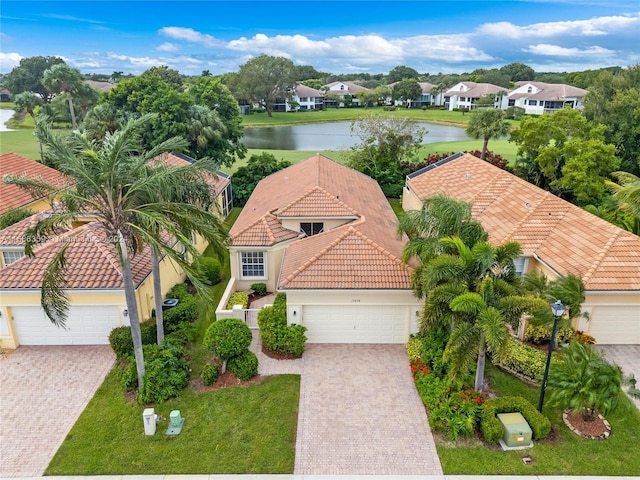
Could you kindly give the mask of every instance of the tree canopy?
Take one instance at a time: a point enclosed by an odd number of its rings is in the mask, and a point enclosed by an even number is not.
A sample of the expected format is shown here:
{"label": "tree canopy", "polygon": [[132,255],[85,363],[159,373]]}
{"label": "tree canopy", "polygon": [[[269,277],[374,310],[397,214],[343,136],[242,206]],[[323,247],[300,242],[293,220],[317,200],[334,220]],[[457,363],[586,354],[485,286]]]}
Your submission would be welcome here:
{"label": "tree canopy", "polygon": [[407,102],[416,99],[420,97],[422,93],[422,89],[417,80],[411,78],[407,78],[400,81],[393,86],[392,93],[392,98],[395,100],[402,100]]}
{"label": "tree canopy", "polygon": [[48,90],[43,83],[43,73],[54,65],[65,63],[63,59],[58,57],[35,56],[21,59],[19,65],[12,70],[4,79],[6,87],[14,94],[25,92],[33,92],[39,95],[44,102],[49,102],[55,93],[60,93]]}
{"label": "tree canopy", "polygon": [[387,83],[393,83],[398,82],[404,79],[410,79],[408,78],[417,79],[421,76],[416,70],[410,67],[400,65],[393,68],[387,75]]}
{"label": "tree canopy", "polygon": [[583,204],[598,202],[606,192],[606,182],[612,172],[618,169],[620,162],[615,155],[615,147],[604,140],[605,126],[591,123],[577,110],[567,108],[552,114],[526,118],[521,122],[520,126],[512,131],[510,140],[518,144],[516,167],[516,173],[530,182],[557,194],[567,196]]}
{"label": "tree canopy", "polygon": [[237,98],[245,98],[264,107],[268,116],[272,116],[273,107],[277,99],[282,99],[290,97],[296,83],[296,70],[292,61],[282,57],[275,57],[263,54],[241,65],[237,77],[237,81],[234,87]]}

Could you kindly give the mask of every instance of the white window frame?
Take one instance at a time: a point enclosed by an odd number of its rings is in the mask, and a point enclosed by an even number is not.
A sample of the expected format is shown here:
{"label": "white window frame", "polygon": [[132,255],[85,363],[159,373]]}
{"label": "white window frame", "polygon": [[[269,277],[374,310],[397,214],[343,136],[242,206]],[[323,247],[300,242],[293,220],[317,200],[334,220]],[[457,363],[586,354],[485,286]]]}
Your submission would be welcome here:
{"label": "white window frame", "polygon": [[[300,233],[306,236],[313,236],[324,232],[324,222],[301,222],[300,225]],[[307,223],[310,227],[310,234],[308,234],[304,231],[302,225]],[[320,227],[319,231],[315,232],[315,227],[319,225]]]}
{"label": "white window frame", "polygon": [[[2,252],[4,265],[8,266],[21,258],[25,255],[23,250],[8,250]],[[8,262],[7,256],[11,257],[13,258],[9,261]]]}
{"label": "white window frame", "polygon": [[514,267],[516,276],[521,277],[525,275],[528,269],[529,257],[519,257],[514,260]]}
{"label": "white window frame", "polygon": [[[267,279],[267,255],[265,251],[240,251],[239,256],[240,278],[244,280],[262,280]],[[258,266],[262,265],[263,275],[245,275],[245,266]],[[248,259],[252,257],[256,260],[258,259],[258,255],[262,256],[261,262],[247,262]]]}

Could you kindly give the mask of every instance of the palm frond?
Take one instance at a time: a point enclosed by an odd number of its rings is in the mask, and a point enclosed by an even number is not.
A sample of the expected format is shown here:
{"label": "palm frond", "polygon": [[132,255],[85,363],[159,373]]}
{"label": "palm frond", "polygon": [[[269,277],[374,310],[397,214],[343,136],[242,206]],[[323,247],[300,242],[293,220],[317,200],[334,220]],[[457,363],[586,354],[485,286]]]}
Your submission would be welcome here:
{"label": "palm frond", "polygon": [[474,325],[468,322],[460,322],[456,326],[449,339],[443,355],[443,360],[449,365],[449,372],[453,379],[458,379],[467,374],[474,367],[478,357],[480,337],[480,330]]}
{"label": "palm frond", "polygon": [[66,244],[59,250],[49,264],[44,273],[42,281],[41,296],[41,304],[46,315],[54,325],[66,329],[66,321],[68,317],[69,307],[69,298],[63,288],[66,283],[65,274],[66,263],[65,254],[70,244]]}

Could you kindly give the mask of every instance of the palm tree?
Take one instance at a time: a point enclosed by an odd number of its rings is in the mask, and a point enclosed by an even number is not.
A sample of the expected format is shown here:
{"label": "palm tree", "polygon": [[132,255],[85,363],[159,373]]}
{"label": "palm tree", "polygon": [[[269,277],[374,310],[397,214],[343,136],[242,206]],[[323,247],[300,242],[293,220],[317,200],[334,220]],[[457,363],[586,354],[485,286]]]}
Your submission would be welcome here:
{"label": "palm tree", "polygon": [[535,297],[519,295],[518,284],[513,261],[522,253],[519,244],[511,242],[495,247],[484,241],[477,242],[471,247],[458,237],[443,237],[439,242],[444,248],[444,252],[428,261],[423,268],[424,287],[429,291],[423,312],[423,329],[429,329],[441,322],[452,322],[452,332],[444,352],[444,360],[448,363],[450,373],[455,379],[469,371],[475,360],[476,366],[475,390],[483,391],[486,352],[491,352],[499,358],[505,354],[510,334],[506,324],[513,324],[526,312],[546,306],[546,302]]}
{"label": "palm tree", "polygon": [[63,63],[59,63],[44,71],[42,81],[45,86],[50,92],[55,93],[64,92],[67,97],[72,123],[72,127],[75,131],[77,127],[72,95],[78,89],[82,82],[82,77],[79,71],[70,67]]}
{"label": "palm tree", "polygon": [[[33,92],[23,92],[14,96],[13,99],[15,106],[15,111],[20,112],[25,111],[30,115],[34,123],[36,130],[38,126],[38,122],[36,120],[35,109],[43,103],[42,97]],[[39,141],[40,159],[42,162],[43,158],[42,143]]]}
{"label": "palm tree", "polygon": [[488,235],[479,222],[472,218],[470,203],[455,199],[439,194],[423,200],[423,207],[419,210],[409,211],[399,220],[398,233],[407,235],[409,240],[404,249],[402,261],[407,262],[416,257],[421,261],[412,277],[412,285],[414,292],[418,298],[425,298],[427,291],[424,287],[422,268],[429,260],[442,251],[442,246],[438,241],[444,236],[456,236],[462,238],[465,244],[472,245],[478,242],[487,240]]}
{"label": "palm tree", "polygon": [[[65,208],[44,219],[32,228],[26,238],[43,238],[60,228],[64,228],[79,215],[90,213],[101,231],[118,253],[132,335],[139,387],[143,384],[145,370],[140,330],[140,323],[131,268],[130,257],[139,253],[145,244],[163,253],[182,268],[201,291],[207,291],[187,259],[196,257],[198,252],[186,232],[195,232],[207,240],[217,241],[220,237],[219,222],[215,215],[193,204],[167,201],[182,189],[185,176],[179,169],[149,165],[150,160],[164,152],[179,150],[187,146],[184,139],[175,137],[147,150],[142,149],[140,132],[154,115],[146,115],[128,123],[114,134],[106,134],[102,141],[95,142],[79,132],[73,132],[67,140],[53,135],[48,126],[39,129],[39,136],[48,149],[59,170],[76,180],[76,184],[61,195],[60,200]],[[63,246],[52,260],[43,277],[41,304],[48,318],[57,326],[64,326],[69,311],[69,299],[63,289],[65,285],[64,270],[66,262],[65,253],[67,248]],[[31,181],[23,177],[15,177],[5,180],[27,188],[36,186],[51,193],[57,189],[40,181]],[[30,239],[25,246],[25,254],[34,255],[34,245]],[[184,247],[184,254],[174,248],[175,240]],[[163,192],[163,198],[153,197],[159,192]],[[150,224],[158,227],[147,229]],[[160,230],[166,234],[157,235]]]}
{"label": "palm tree", "polygon": [[510,129],[510,123],[504,119],[504,113],[502,110],[490,108],[482,108],[472,112],[466,131],[469,135],[476,139],[483,138],[483,143],[481,159],[485,159],[488,143],[490,139],[502,136],[508,134]]}
{"label": "palm tree", "polygon": [[535,271],[524,275],[522,279],[522,284],[523,290],[529,294],[542,298],[547,305],[542,305],[540,309],[531,312],[531,316],[528,321],[532,324],[537,325],[551,325],[554,320],[553,315],[547,304],[560,300],[567,308],[566,314],[563,318],[564,325],[570,324],[572,320],[579,317],[582,313],[581,307],[585,300],[585,288],[581,278],[573,274],[568,274],[563,277],[559,277],[552,281],[548,281],[548,279],[543,272]]}
{"label": "palm tree", "polygon": [[618,203],[620,209],[631,213],[635,218],[636,228],[640,230],[637,226],[640,221],[640,177],[628,172],[620,171],[612,174],[620,183],[607,182],[613,193],[613,197]]}

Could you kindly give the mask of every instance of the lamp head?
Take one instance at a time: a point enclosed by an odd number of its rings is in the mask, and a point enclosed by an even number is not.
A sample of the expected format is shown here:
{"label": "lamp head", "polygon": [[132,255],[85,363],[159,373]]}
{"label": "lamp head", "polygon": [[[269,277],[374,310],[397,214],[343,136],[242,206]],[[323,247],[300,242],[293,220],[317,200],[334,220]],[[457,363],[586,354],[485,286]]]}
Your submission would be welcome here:
{"label": "lamp head", "polygon": [[557,300],[557,301],[551,304],[551,308],[552,312],[555,317],[559,317],[563,316],[566,310],[566,307],[562,304],[560,300]]}

